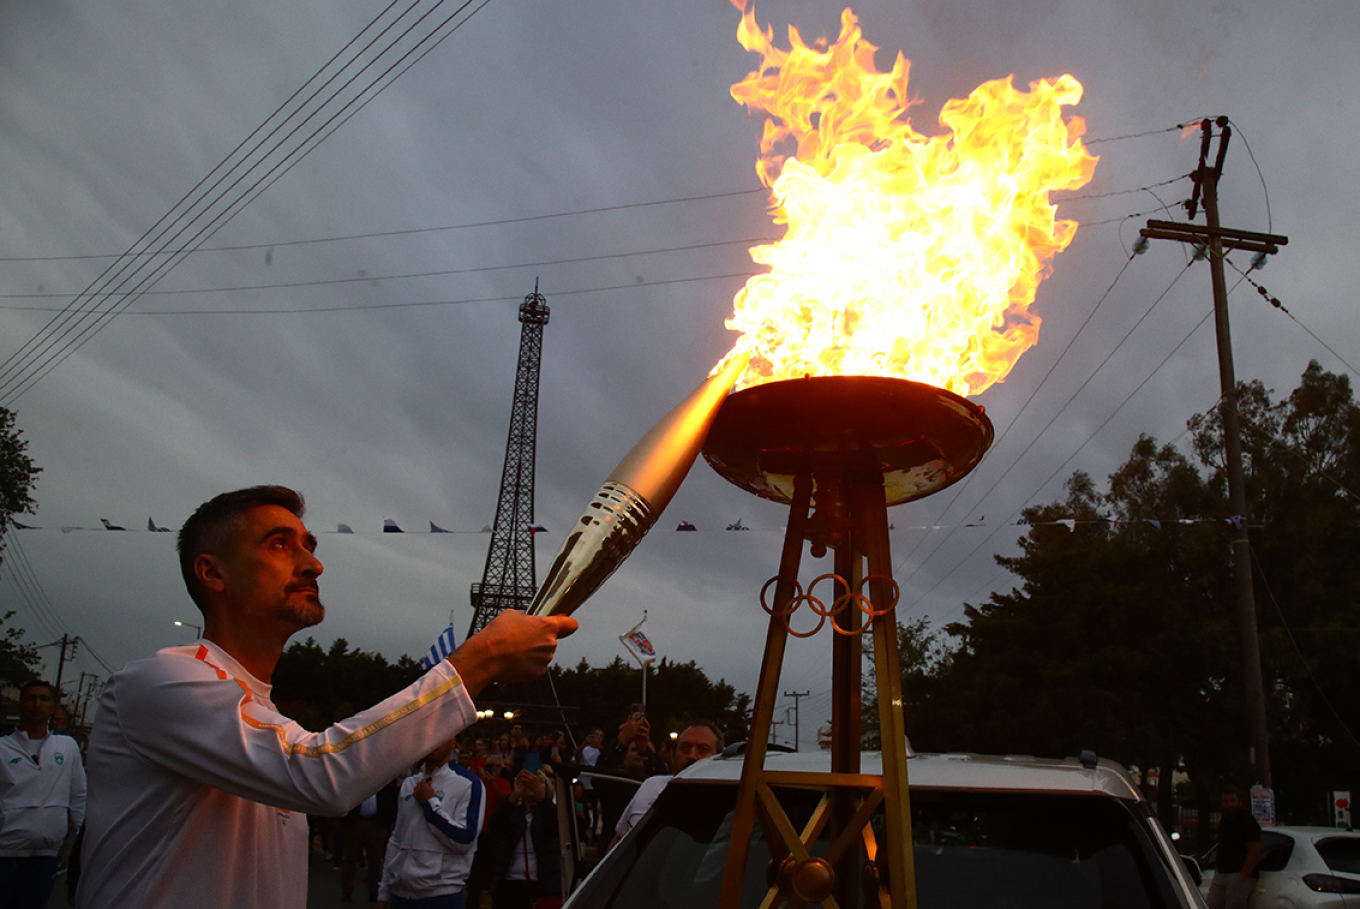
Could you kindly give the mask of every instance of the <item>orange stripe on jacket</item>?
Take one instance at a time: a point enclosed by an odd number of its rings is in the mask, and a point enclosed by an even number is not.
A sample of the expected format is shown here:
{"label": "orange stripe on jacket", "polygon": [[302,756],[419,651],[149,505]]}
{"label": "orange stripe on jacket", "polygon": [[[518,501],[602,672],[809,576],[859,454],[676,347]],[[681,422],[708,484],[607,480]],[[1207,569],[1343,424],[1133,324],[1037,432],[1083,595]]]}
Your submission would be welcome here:
{"label": "orange stripe on jacket", "polygon": [[[282,749],[287,753],[310,757],[320,757],[325,754],[338,753],[401,718],[425,706],[462,684],[460,677],[446,681],[432,690],[335,743],[312,746],[288,742],[283,727],[276,724],[262,722],[247,715],[242,709],[240,718],[248,725],[259,730],[276,732]],[[233,678],[225,671],[208,660],[208,650],[201,644],[195,657],[216,671],[219,679],[225,681],[230,678],[238,684],[245,693],[240,703],[242,708],[253,699],[253,694],[245,683]]]}

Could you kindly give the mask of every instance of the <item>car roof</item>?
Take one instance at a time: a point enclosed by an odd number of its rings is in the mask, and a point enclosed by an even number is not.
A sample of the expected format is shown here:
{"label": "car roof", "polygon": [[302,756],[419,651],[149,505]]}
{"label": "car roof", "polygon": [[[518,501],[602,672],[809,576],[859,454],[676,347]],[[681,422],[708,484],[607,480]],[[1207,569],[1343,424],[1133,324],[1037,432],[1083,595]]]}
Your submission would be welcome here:
{"label": "car roof", "polygon": [[1337,837],[1355,839],[1360,838],[1360,831],[1354,831],[1343,828],[1320,826],[1305,826],[1283,825],[1281,826],[1262,827],[1263,832],[1277,832],[1286,834],[1298,839],[1305,839],[1314,840],[1331,837]]}
{"label": "car roof", "polygon": [[[1052,759],[1021,755],[994,756],[965,753],[915,754],[907,762],[909,785],[914,788],[1060,792],[1101,794],[1123,799],[1141,800],[1141,796],[1122,766],[1104,758],[1091,765],[1084,765],[1078,758]],[[731,782],[739,781],[743,760],[739,754],[732,756],[715,756],[698,762],[681,772],[677,778],[696,781]],[[823,751],[766,753],[765,770],[822,773],[830,772],[830,753]],[[860,772],[871,775],[881,775],[882,764],[880,752],[862,752]]]}

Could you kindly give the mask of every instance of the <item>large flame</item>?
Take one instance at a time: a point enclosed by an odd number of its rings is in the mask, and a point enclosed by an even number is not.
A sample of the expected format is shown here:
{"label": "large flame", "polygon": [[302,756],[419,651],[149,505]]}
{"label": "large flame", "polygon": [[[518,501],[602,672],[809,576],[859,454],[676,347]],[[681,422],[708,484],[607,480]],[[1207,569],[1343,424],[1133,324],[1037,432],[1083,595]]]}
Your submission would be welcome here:
{"label": "large flame", "polygon": [[1083,87],[1070,75],[1031,84],[1029,93],[1014,89],[1010,77],[981,84],[967,99],[945,103],[938,120],[949,135],[927,137],[914,131],[907,117],[909,62],[899,53],[891,72],[879,73],[852,10],[843,11],[840,36],[833,46],[808,47],[794,27],[789,27],[790,51],[773,46],[773,29],[762,33],[748,5],[737,34],[742,46],[763,56],[760,67],[731,89],[734,99],[766,115],[757,172],[771,192],[774,221],[788,228],[781,241],[752,248],[751,258],[771,271],[751,278],[737,297],[727,327],[743,333],[729,357],[752,355],[737,387],[810,375],[873,375],[909,378],[963,394],[977,394],[1004,377],[1021,354],[1036,342],[1040,320],[1029,308],[1054,255],[1070,244],[1078,224],[1056,218],[1047,193],[1081,186],[1090,180],[1097,160],[1082,146],[1083,120],[1063,121],[1061,107],[1079,102]]}

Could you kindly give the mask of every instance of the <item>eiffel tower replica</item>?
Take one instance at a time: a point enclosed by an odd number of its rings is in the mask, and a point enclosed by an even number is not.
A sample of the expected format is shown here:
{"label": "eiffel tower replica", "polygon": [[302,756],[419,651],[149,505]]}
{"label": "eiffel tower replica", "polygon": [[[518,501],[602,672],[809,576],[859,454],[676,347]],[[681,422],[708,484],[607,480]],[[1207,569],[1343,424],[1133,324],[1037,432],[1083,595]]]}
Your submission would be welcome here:
{"label": "eiffel tower replica", "polygon": [[482,581],[471,585],[470,598],[474,613],[467,637],[475,635],[505,609],[527,610],[537,590],[533,536],[537,414],[543,331],[549,320],[550,310],[536,280],[534,292],[526,297],[518,310],[522,327],[513,403],[498,502]]}

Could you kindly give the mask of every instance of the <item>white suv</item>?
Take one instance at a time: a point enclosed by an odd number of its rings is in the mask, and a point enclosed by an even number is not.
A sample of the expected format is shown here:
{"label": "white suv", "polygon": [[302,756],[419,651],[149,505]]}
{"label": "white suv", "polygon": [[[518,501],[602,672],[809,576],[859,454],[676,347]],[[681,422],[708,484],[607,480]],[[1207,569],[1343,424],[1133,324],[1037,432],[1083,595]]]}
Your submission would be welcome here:
{"label": "white suv", "polygon": [[[917,895],[920,909],[1195,909],[1204,904],[1171,842],[1124,771],[1111,761],[946,754],[912,756],[909,767]],[[740,754],[703,760],[674,777],[645,819],[605,857],[567,902],[569,909],[692,909],[717,906],[742,760]],[[752,841],[742,902],[743,909],[761,906],[768,893],[765,844]],[[768,770],[827,772],[830,767],[827,752],[767,754]],[[820,792],[775,789],[795,828],[801,829],[818,803]],[[862,754],[862,773],[881,774],[880,754]],[[885,835],[881,812],[873,821],[877,837]],[[810,850],[826,852],[825,837]],[[757,823],[754,839],[763,839]],[[876,897],[861,904],[877,906]]]}

